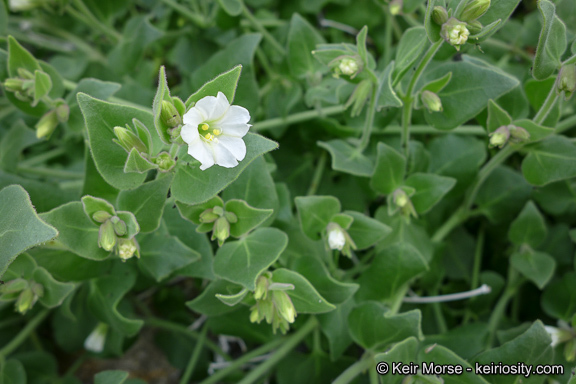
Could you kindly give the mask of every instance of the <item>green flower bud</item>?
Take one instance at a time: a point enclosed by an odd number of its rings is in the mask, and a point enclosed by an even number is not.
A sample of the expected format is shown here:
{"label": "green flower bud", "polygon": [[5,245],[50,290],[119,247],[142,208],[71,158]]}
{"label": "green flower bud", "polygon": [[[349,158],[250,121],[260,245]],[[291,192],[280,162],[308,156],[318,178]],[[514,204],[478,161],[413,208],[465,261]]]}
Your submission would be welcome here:
{"label": "green flower bud", "polygon": [[31,282],[30,287],[36,298],[43,297],[44,293],[44,289],[43,285],[40,284],[35,282]]}
{"label": "green flower bud", "polygon": [[259,322],[263,319],[260,319],[258,308],[257,306],[253,306],[251,309],[250,318],[250,322],[253,323]]}
{"label": "green flower bud", "polygon": [[461,15],[460,19],[465,22],[472,21],[477,19],[486,13],[491,4],[490,0],[470,0],[464,8]]}
{"label": "green flower bud", "polygon": [[509,126],[502,126],[497,129],[497,130],[493,132],[489,135],[490,137],[489,146],[491,147],[495,147],[502,148],[507,142],[510,136],[510,133]]}
{"label": "green flower bud", "polygon": [[223,207],[219,206],[214,206],[213,208],[213,212],[219,216],[223,216],[224,215],[224,211]]}
{"label": "green flower bud", "polygon": [[389,10],[391,14],[391,15],[395,16],[401,13],[403,5],[403,1],[401,0],[392,0],[389,5]]}
{"label": "green flower bud", "polygon": [[258,306],[260,313],[261,320],[262,319],[266,319],[267,324],[271,324],[275,316],[275,310],[274,305],[271,299],[266,299],[268,300],[262,300],[258,302]]}
{"label": "green flower bud", "polygon": [[436,6],[433,8],[432,15],[432,19],[435,23],[439,25],[443,25],[448,19],[449,18],[447,10],[444,7],[440,6]]}
{"label": "green flower bud", "polygon": [[119,127],[114,127],[114,133],[119,140],[113,139],[116,143],[124,148],[128,152],[135,148],[141,153],[148,153],[148,149],[141,139],[137,135],[131,131],[125,128]]}
{"label": "green flower bud", "polygon": [[5,80],[4,84],[3,84],[6,90],[12,92],[20,92],[25,90],[24,85],[25,85],[25,81],[21,79],[17,78],[9,78]]}
{"label": "green flower bud", "polygon": [[292,302],[288,294],[284,291],[272,291],[272,299],[281,317],[289,323],[293,323],[295,319],[296,315],[296,311]]}
{"label": "green flower bud", "polygon": [[140,258],[139,250],[139,246],[134,238],[130,239],[124,239],[120,238],[118,241],[118,255],[124,263],[128,259],[132,258],[135,254],[137,258]]}
{"label": "green flower bud", "polygon": [[479,21],[475,20],[473,20],[475,21],[467,22],[467,29],[469,30],[470,34],[475,35],[481,32],[483,28],[483,26]]}
{"label": "green flower bud", "polygon": [[564,356],[567,362],[573,362],[576,358],[576,340],[574,339],[568,341],[565,345],[564,350]]}
{"label": "green flower bud", "polygon": [[225,211],[224,216],[228,222],[232,224],[237,223],[238,219],[236,215],[232,212],[226,212]]}
{"label": "green flower bud", "polygon": [[17,278],[17,279],[12,280],[2,285],[0,285],[0,295],[9,294],[13,294],[21,291],[29,287],[29,284],[27,280],[21,278]]}
{"label": "green flower bud", "polygon": [[26,69],[21,67],[20,66],[17,70],[18,76],[19,77],[22,79],[29,80],[34,80],[35,76],[33,73]]}
{"label": "green flower bud", "polygon": [[182,124],[182,118],[179,113],[175,106],[169,101],[163,100],[161,110],[161,119],[168,127],[172,128]]}
{"label": "green flower bud", "polygon": [[68,121],[69,117],[70,108],[69,107],[66,103],[60,103],[55,109],[57,118],[60,123],[64,123]]}
{"label": "green flower bud", "polygon": [[35,303],[36,299],[32,289],[29,288],[22,291],[19,296],[16,302],[16,311],[22,314],[26,313],[26,312],[32,308]]}
{"label": "green flower bud", "polygon": [[161,152],[154,160],[155,163],[159,166],[158,170],[161,172],[167,172],[171,170],[175,165],[176,163],[169,154],[170,153],[165,152]]}
{"label": "green flower bud", "polygon": [[530,138],[530,134],[524,128],[515,126],[513,125],[509,125],[508,128],[509,128],[510,136],[510,141],[514,143],[522,143],[527,142]]}
{"label": "green flower bud", "polygon": [[358,116],[361,112],[372,90],[372,82],[366,79],[362,81],[357,85],[348,102],[347,105],[352,105],[351,114],[353,116]]}
{"label": "green flower bud", "polygon": [[465,44],[470,34],[469,30],[466,28],[466,24],[452,17],[447,22],[442,25],[441,31],[441,35],[444,40],[459,50],[461,45]]}
{"label": "green flower bud", "polygon": [[200,222],[203,223],[211,223],[217,220],[220,216],[213,212],[213,209],[207,209],[201,213],[199,217]]}
{"label": "green flower bud", "polygon": [[556,80],[556,92],[559,94],[564,92],[564,96],[565,100],[568,100],[576,90],[576,64],[571,64],[562,66]]}
{"label": "green flower bud", "polygon": [[421,93],[421,100],[423,104],[427,109],[430,112],[438,112],[443,110],[441,100],[437,94],[427,90],[426,90]]}
{"label": "green flower bud", "polygon": [[394,193],[394,202],[398,207],[403,208],[410,202],[410,200],[406,193],[401,189],[397,189]]}
{"label": "green flower bud", "polygon": [[254,299],[257,300],[266,299],[267,297],[268,287],[269,283],[267,278],[263,275],[261,275],[257,280],[256,284],[256,288],[254,292]]}
{"label": "green flower bud", "polygon": [[112,216],[109,221],[113,224],[114,230],[117,236],[124,236],[127,232],[127,228],[125,222],[116,216]]}
{"label": "green flower bud", "polygon": [[104,223],[106,221],[111,218],[111,216],[108,212],[104,211],[98,211],[94,213],[92,217],[93,219],[94,220],[100,223]]}
{"label": "green flower bud", "polygon": [[398,188],[393,192],[392,196],[392,200],[394,204],[397,208],[391,210],[394,212],[399,209],[403,216],[409,221],[410,216],[417,217],[417,214],[411,201],[408,195],[402,188]]}
{"label": "green flower bud", "polygon": [[59,123],[57,114],[55,110],[52,110],[43,115],[36,125],[36,135],[38,139],[44,138],[48,139],[55,130]]}
{"label": "green flower bud", "polygon": [[114,224],[109,220],[101,224],[99,231],[98,243],[99,247],[103,249],[108,252],[112,250],[116,244],[116,240],[117,240],[114,229]]}
{"label": "green flower bud", "polygon": [[217,239],[219,246],[222,246],[225,241],[230,235],[230,225],[228,221],[227,221],[225,217],[220,217],[215,221],[213,229],[212,238],[210,239],[214,240]]}

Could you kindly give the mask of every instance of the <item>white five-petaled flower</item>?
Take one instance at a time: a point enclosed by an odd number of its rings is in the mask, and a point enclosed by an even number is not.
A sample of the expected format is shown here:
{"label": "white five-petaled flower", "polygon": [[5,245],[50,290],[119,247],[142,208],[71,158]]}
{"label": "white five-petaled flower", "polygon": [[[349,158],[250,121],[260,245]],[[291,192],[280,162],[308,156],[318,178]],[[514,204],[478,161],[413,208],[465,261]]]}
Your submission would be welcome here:
{"label": "white five-petaled flower", "polygon": [[184,124],[181,131],[181,137],[188,145],[188,153],[201,163],[200,169],[205,170],[215,164],[228,168],[234,167],[246,156],[246,146],[242,138],[246,135],[251,125],[247,122],[251,119],[248,110],[242,107],[230,104],[223,92],[218,92],[217,97],[207,96],[198,101],[183,117]]}

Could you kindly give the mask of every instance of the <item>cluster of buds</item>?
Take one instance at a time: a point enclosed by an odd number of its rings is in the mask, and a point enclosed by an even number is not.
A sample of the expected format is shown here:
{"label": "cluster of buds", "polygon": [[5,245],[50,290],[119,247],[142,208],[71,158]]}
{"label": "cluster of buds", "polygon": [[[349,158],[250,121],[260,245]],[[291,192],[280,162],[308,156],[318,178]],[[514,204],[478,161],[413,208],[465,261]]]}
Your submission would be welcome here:
{"label": "cluster of buds", "polygon": [[511,125],[507,125],[500,127],[490,134],[489,146],[501,148],[508,142],[516,144],[523,143],[530,139],[530,135],[524,128]]}
{"label": "cluster of buds", "polygon": [[23,314],[32,308],[39,298],[43,296],[44,292],[44,289],[42,285],[33,281],[29,281],[22,278],[18,278],[8,282],[0,287],[0,302],[12,301],[16,300],[15,307],[16,311]]}
{"label": "cluster of buds", "polygon": [[407,193],[402,187],[397,189],[393,193],[388,196],[388,209],[390,217],[399,211],[408,221],[412,215],[412,217],[417,217],[417,214],[411,201],[410,197],[415,191],[408,191],[412,193]]}
{"label": "cluster of buds", "polygon": [[101,223],[99,231],[98,246],[108,252],[115,250],[115,253],[124,261],[134,256],[140,257],[138,244],[134,238],[126,238],[127,233],[127,228],[126,223],[117,216],[105,211],[98,211],[93,214],[92,219],[97,222]]}
{"label": "cluster of buds", "polygon": [[181,130],[183,122],[182,116],[185,110],[185,106],[183,102],[178,98],[174,97],[171,101],[163,100],[161,104],[160,118],[165,126],[170,137],[173,142],[178,142],[182,143],[181,134]]}
{"label": "cluster of buds", "polygon": [[297,315],[296,310],[289,296],[286,292],[288,290],[293,290],[294,286],[290,284],[276,283],[271,281],[271,272],[265,272],[257,279],[256,286],[253,296],[256,304],[251,307],[250,320],[253,323],[259,323],[264,319],[268,324],[272,324],[274,334],[278,328],[284,335],[289,329],[289,324],[293,323]]}
{"label": "cluster of buds", "polygon": [[421,94],[421,102],[426,108],[429,112],[439,112],[443,110],[442,103],[440,97],[435,93],[427,90],[423,90]]}
{"label": "cluster of buds", "polygon": [[436,24],[441,25],[441,37],[447,42],[459,50],[461,45],[466,43],[470,35],[478,34],[483,29],[483,25],[477,20],[487,12],[491,4],[491,0],[469,0],[463,8],[461,12],[453,17],[450,17],[450,13],[442,6],[435,6],[431,14],[432,19]]}
{"label": "cluster of buds", "polygon": [[342,228],[339,224],[334,222],[330,222],[327,226],[326,230],[327,236],[327,240],[329,249],[341,251],[340,252],[351,259],[351,251],[357,248],[354,242],[346,230]]}
{"label": "cluster of buds", "polygon": [[338,78],[342,75],[349,76],[351,80],[356,77],[363,69],[363,65],[362,61],[359,56],[344,55],[336,58],[329,63],[329,66],[333,68],[333,77]]}
{"label": "cluster of buds", "polygon": [[36,76],[29,71],[23,68],[17,68],[18,77],[7,78],[3,84],[6,91],[13,92],[15,97],[19,100],[24,102],[37,102],[37,100],[35,101],[36,91]]}
{"label": "cluster of buds", "polygon": [[562,66],[556,80],[556,92],[560,95],[563,91],[565,100],[568,100],[576,90],[576,64],[568,64]]}
{"label": "cluster of buds", "polygon": [[219,246],[222,246],[227,238],[230,236],[230,223],[235,224],[238,220],[237,216],[232,212],[225,211],[223,207],[217,205],[212,208],[207,209],[200,214],[199,219],[202,224],[208,224],[213,223],[211,240],[217,239]]}

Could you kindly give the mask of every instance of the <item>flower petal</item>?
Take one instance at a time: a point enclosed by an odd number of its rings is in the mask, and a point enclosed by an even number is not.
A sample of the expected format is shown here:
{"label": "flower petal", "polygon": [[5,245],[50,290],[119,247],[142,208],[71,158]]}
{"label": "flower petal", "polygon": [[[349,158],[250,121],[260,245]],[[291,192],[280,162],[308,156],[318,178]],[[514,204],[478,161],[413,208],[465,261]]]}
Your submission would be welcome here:
{"label": "flower petal", "polygon": [[202,116],[200,112],[196,107],[192,107],[189,111],[184,114],[183,119],[184,124],[188,124],[196,127],[206,119],[206,116]]}
{"label": "flower petal", "polygon": [[219,141],[219,145],[223,146],[239,161],[243,160],[246,154],[246,146],[243,140],[237,137],[225,135],[218,136]]}
{"label": "flower petal", "polygon": [[205,118],[204,121],[210,122],[219,120],[225,115],[230,105],[225,95],[221,92],[219,92],[217,97],[211,96],[207,96],[198,101],[193,108],[197,108],[200,112]]}
{"label": "flower petal", "polygon": [[215,162],[219,165],[226,168],[231,168],[237,166],[238,162],[233,154],[225,147],[219,143],[212,146],[214,157]]}
{"label": "flower petal", "polygon": [[185,142],[189,144],[194,141],[198,139],[199,139],[199,134],[198,130],[197,125],[192,125],[184,124],[181,130],[181,137],[184,141]]}
{"label": "flower petal", "polygon": [[233,105],[229,107],[226,113],[219,122],[219,125],[232,124],[247,124],[250,119],[250,115],[249,111],[245,108],[237,105]]}
{"label": "flower petal", "polygon": [[204,170],[214,165],[215,161],[213,154],[209,144],[205,143],[198,135],[197,138],[189,143],[188,154],[195,158],[197,160],[201,162],[200,170]]}

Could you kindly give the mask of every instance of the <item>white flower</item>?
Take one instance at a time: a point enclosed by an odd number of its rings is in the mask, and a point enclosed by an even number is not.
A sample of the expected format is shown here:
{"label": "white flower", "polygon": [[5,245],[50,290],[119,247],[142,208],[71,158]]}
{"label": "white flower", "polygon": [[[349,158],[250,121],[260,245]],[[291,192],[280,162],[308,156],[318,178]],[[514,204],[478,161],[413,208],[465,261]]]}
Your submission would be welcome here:
{"label": "white flower", "polygon": [[327,230],[328,230],[328,242],[330,249],[338,250],[341,251],[346,243],[346,237],[342,228],[338,224],[334,223],[329,223]]}
{"label": "white flower", "polygon": [[215,164],[228,168],[234,167],[246,156],[246,146],[242,138],[248,131],[251,125],[247,124],[250,119],[249,111],[241,106],[230,105],[226,97],[222,92],[218,92],[217,97],[207,96],[198,101],[183,117],[184,126],[181,131],[181,137],[188,145],[188,153],[201,163],[200,169],[205,170]]}
{"label": "white flower", "polygon": [[99,323],[96,327],[90,334],[85,341],[84,348],[89,351],[96,353],[99,353],[103,351],[108,330],[108,325],[104,323]]}

